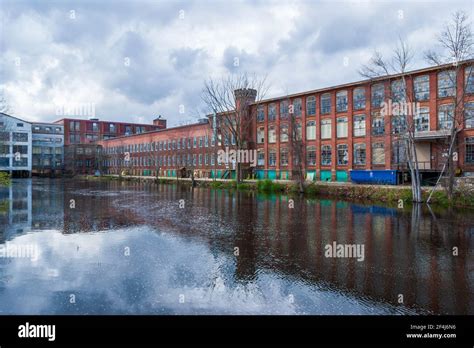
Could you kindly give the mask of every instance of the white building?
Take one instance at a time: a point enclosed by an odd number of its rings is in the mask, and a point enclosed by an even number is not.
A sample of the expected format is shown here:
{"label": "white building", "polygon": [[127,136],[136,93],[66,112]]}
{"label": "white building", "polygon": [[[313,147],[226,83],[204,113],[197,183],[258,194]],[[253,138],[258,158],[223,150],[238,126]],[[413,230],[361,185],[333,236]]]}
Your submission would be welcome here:
{"label": "white building", "polygon": [[32,171],[33,175],[61,175],[64,163],[64,155],[63,151],[64,147],[64,125],[52,123],[32,122]]}
{"label": "white building", "polygon": [[0,113],[0,171],[7,171],[15,176],[27,177],[31,176],[32,164],[32,127],[31,123],[4,113]]}

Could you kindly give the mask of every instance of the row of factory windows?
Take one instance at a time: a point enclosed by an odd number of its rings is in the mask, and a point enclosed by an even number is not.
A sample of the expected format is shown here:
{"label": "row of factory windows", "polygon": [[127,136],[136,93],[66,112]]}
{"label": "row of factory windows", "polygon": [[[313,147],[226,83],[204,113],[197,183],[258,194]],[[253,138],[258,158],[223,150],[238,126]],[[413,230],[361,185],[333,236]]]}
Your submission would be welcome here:
{"label": "row of factory windows", "polygon": [[[372,108],[380,108],[388,96],[393,102],[399,102],[405,100],[407,95],[407,91],[406,84],[402,78],[391,82],[390,89],[390,96],[385,95],[385,87],[383,83],[373,84],[370,89],[371,95],[371,104]],[[437,78],[438,98],[454,97],[456,88],[456,78],[454,70],[439,72]],[[413,83],[414,99],[419,102],[429,100],[430,96],[430,75],[415,76]],[[287,119],[290,113],[299,118],[302,114],[302,98],[294,98],[291,103],[288,99],[279,101],[279,115],[281,119]],[[275,121],[277,116],[277,103],[269,103],[267,113],[263,104],[257,107],[257,122],[264,122],[266,118],[270,121]],[[366,108],[366,87],[358,87],[353,90],[353,111],[362,110]],[[336,93],[336,112],[348,112],[348,90],[341,90]],[[474,66],[470,66],[465,69],[465,86],[464,90],[466,94],[474,93]],[[324,93],[319,98],[320,114],[330,114],[332,106],[331,103],[331,93]],[[317,96],[314,95],[305,97],[306,105],[306,116],[315,116],[317,108]]]}

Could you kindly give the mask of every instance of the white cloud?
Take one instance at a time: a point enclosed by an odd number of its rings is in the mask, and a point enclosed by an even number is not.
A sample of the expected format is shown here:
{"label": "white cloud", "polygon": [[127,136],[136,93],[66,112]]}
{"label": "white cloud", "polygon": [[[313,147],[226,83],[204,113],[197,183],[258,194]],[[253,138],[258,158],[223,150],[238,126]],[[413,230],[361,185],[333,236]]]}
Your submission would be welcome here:
{"label": "white cloud", "polygon": [[[142,119],[149,122],[159,113],[168,119],[170,125],[177,125],[183,118],[189,118],[202,108],[200,96],[203,81],[210,76],[220,76],[239,69],[267,76],[272,85],[268,96],[275,96],[359,80],[358,69],[376,49],[389,53],[398,35],[403,35],[417,52],[414,68],[425,66],[421,52],[434,44],[435,36],[456,8],[473,14],[473,1],[401,1],[385,2],[363,1],[257,1],[167,2],[145,1],[136,2],[90,1],[77,2],[35,1],[15,1],[5,0],[0,7],[4,30],[0,34],[2,54],[0,87],[4,87],[9,102],[18,116],[38,120],[53,120],[57,118],[54,113],[56,104],[96,103],[99,118],[113,120]],[[185,104],[186,115],[178,114],[180,104]],[[236,56],[241,66],[235,68],[232,63]],[[180,10],[184,10],[184,18],[180,19]],[[22,65],[15,65],[19,56]],[[130,65],[123,64],[128,57]]]}

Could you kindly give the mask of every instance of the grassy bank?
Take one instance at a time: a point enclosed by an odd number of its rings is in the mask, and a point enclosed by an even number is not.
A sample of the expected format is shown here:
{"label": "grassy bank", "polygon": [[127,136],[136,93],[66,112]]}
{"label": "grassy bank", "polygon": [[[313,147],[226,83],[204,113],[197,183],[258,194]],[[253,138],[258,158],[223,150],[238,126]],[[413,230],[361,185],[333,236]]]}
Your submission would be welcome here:
{"label": "grassy bank", "polygon": [[11,182],[11,179],[9,174],[5,172],[0,172],[0,186],[9,186]]}
{"label": "grassy bank", "polygon": [[[268,180],[248,180],[242,183],[238,184],[233,180],[223,180],[217,181],[197,179],[196,184],[197,186],[234,191],[251,191],[268,194],[287,194],[293,196],[303,195],[304,197],[311,198],[325,197],[330,198],[338,198],[351,201],[363,201],[375,203],[383,203],[391,205],[398,205],[401,199],[405,204],[411,204],[412,196],[410,187],[406,186],[359,185],[347,183],[335,183],[317,182],[305,183],[304,189],[304,193],[301,194],[297,184],[289,181],[279,182]],[[444,191],[440,190],[436,190],[433,195],[430,203],[434,205],[474,208],[474,188],[470,187],[458,187],[453,202],[450,203]],[[191,185],[191,181],[187,179],[140,177],[133,177],[103,176],[99,178],[87,177],[91,180],[115,180],[138,181],[151,181],[160,184],[172,184]],[[429,189],[423,189],[423,198],[426,202],[429,194]]]}

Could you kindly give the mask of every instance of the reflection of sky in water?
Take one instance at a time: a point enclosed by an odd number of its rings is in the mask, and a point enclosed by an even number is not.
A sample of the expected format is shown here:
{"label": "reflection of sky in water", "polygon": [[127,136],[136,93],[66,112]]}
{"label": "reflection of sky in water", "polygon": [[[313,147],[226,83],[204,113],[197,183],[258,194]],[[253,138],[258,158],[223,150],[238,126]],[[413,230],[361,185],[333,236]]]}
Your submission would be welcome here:
{"label": "reflection of sky in water", "polygon": [[[36,263],[26,259],[0,259],[0,310],[2,314],[113,314],[117,313],[134,314],[152,313],[157,314],[324,314],[385,314],[402,312],[401,308],[366,300],[306,283],[262,268],[255,279],[243,282],[235,279],[235,260],[232,254],[212,253],[207,244],[189,240],[167,233],[159,233],[146,226],[106,232],[65,235],[51,229],[18,236],[13,242],[20,244],[38,244],[42,253]],[[70,294],[75,294],[76,304],[70,304]],[[125,256],[126,247],[130,247],[130,256]],[[184,303],[180,303],[180,295],[184,295]]]}
{"label": "reflection of sky in water", "polygon": [[[9,201],[6,212],[0,212],[0,243],[37,244],[43,252],[37,263],[22,259],[0,259],[0,313],[35,314],[39,313],[152,314],[379,314],[420,313],[467,314],[473,313],[473,217],[471,212],[427,211],[403,210],[324,199],[314,200],[295,200],[295,209],[288,209],[288,197],[197,188],[193,190],[183,186],[117,182],[33,179],[15,180],[10,188],[0,189],[0,194]],[[324,257],[324,245],[334,242],[365,244],[365,262],[350,259]],[[405,305],[397,304],[398,294],[404,294]],[[452,257],[453,245],[459,246],[459,256]],[[183,211],[177,204],[183,198],[187,207]],[[131,247],[131,256],[124,256],[125,247]],[[69,303],[71,293],[76,296],[76,304]],[[75,209],[70,208],[70,199],[75,199]],[[239,256],[233,256],[235,246],[239,248]],[[179,303],[180,295],[184,295],[185,303]]]}

